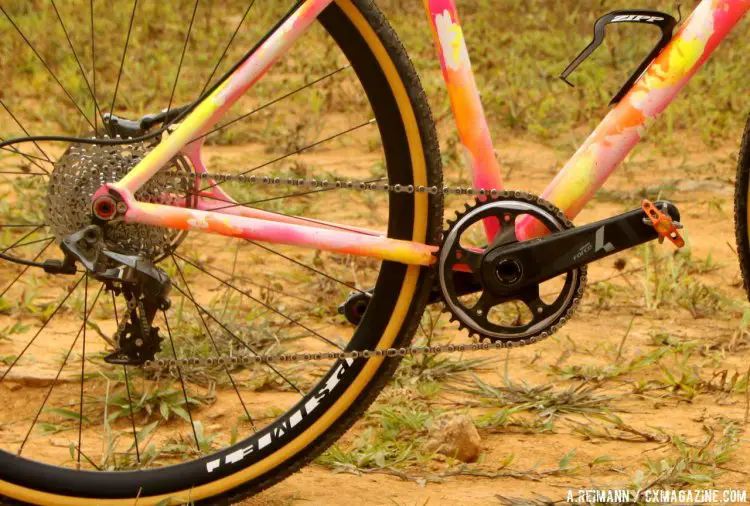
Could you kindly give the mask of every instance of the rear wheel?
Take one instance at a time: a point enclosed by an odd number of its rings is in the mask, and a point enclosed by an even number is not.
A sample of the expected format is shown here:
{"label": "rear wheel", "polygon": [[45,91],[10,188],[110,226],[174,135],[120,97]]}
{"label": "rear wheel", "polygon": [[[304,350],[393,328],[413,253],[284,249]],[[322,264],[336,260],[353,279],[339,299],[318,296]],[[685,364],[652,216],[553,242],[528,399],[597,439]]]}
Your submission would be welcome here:
{"label": "rear wheel", "polygon": [[[370,404],[393,372],[398,360],[374,357],[369,360],[223,367],[175,368],[158,373],[104,362],[118,321],[128,314],[120,301],[83,270],[73,277],[53,276],[5,261],[0,266],[3,309],[0,318],[0,470],[0,494],[17,501],[39,504],[154,504],[164,501],[227,504],[274,484],[308,463],[340,436]],[[155,264],[169,274],[173,283],[172,306],[154,319],[163,340],[157,358],[183,358],[307,351],[365,350],[406,345],[417,326],[432,285],[431,270],[193,234],[186,237],[128,229],[108,237],[115,247],[151,255]],[[323,113],[253,102],[241,116],[252,117],[255,110],[275,111],[238,135],[251,146],[240,150],[220,145],[236,141],[226,129],[216,132],[217,142],[205,150],[213,158],[245,167],[250,157],[271,174],[374,180],[387,177],[392,183],[435,186],[442,185],[435,129],[418,78],[396,36],[371,0],[337,0],[319,17],[320,25],[298,42],[302,56],[290,56],[256,86],[284,97],[283,84],[303,82],[291,96],[335,77],[341,80],[299,104],[325,109]],[[27,261],[61,257],[57,244],[65,226],[79,226],[80,211],[65,184],[86,194],[89,175],[64,167],[66,145],[19,144],[3,152],[2,251]],[[242,205],[387,232],[388,237],[436,244],[442,221],[442,202],[438,196],[326,192],[304,193],[298,189],[269,190],[263,195],[238,183],[223,183],[223,189]],[[109,59],[119,67],[102,103],[85,105],[84,96],[103,97],[104,74],[96,64],[98,79],[80,79],[67,109],[89,119],[70,120],[61,113],[56,125],[67,135],[98,134],[100,110],[138,117],[140,108],[178,104],[180,86],[166,86],[166,100],[126,92],[129,49]],[[122,38],[143,36],[150,46],[139,63],[146,67],[160,45],[154,38],[167,31],[158,15],[142,15],[144,29],[138,26],[138,1],[92,21],[94,40],[116,30],[110,25],[120,19]],[[5,139],[25,132],[50,133],[35,114],[26,114],[24,100],[3,99]],[[335,309],[349,293],[373,287],[375,292],[359,326],[352,328]],[[75,33],[62,29],[79,53],[56,62],[72,65],[53,79],[64,88],[102,47],[101,41],[92,52],[79,49]],[[24,21],[40,15],[35,4],[21,3],[3,12],[26,37],[14,34],[34,46]],[[60,70],[49,62],[66,43],[64,37],[57,47],[35,46],[53,73]],[[55,4],[51,20],[77,19],[73,8],[59,12]],[[21,54],[17,42],[3,44],[8,60]],[[198,1],[189,27],[202,23]],[[124,147],[116,160],[133,160],[133,151]],[[322,50],[315,64],[306,61],[316,47]],[[98,167],[95,177],[114,178],[111,172]],[[330,139],[339,145],[322,148],[317,139]],[[240,14],[262,8],[253,1]],[[190,40],[191,28],[184,27],[181,40]],[[208,10],[209,21],[226,22]],[[350,97],[345,106],[337,106],[338,97]],[[288,166],[271,172],[280,160]],[[27,46],[23,58],[34,59]],[[176,79],[190,71],[177,69]],[[299,126],[301,118],[316,124]]]}

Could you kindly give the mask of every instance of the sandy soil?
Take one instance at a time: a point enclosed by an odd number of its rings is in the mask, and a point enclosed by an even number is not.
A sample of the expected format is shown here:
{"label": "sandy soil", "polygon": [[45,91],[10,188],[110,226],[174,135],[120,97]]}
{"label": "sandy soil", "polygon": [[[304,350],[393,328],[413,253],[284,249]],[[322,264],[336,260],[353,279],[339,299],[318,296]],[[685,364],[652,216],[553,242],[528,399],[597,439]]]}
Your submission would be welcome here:
{"label": "sandy soil", "polygon": [[[485,454],[479,468],[491,472],[510,455],[515,456],[511,466],[497,473],[505,476],[482,478],[464,476],[436,478],[446,467],[439,462],[413,472],[427,479],[412,481],[389,475],[335,473],[314,464],[257,497],[241,503],[247,505],[316,504],[350,504],[355,497],[358,504],[389,505],[453,505],[504,504],[503,496],[532,499],[540,495],[556,501],[564,500],[569,490],[624,486],[649,455],[654,461],[667,454],[663,442],[587,441],[570,430],[576,423],[561,424],[556,434],[489,433],[481,430]],[[508,368],[511,379],[537,385],[559,380],[548,369],[569,351],[568,339],[578,348],[566,360],[573,364],[600,364],[606,361],[596,348],[617,346],[627,332],[623,353],[628,358],[650,347],[649,333],[666,331],[682,340],[696,340],[708,346],[727,342],[735,334],[740,322],[737,312],[717,318],[695,318],[686,310],[646,311],[643,304],[642,273],[619,277],[622,271],[614,266],[618,258],[626,261],[625,271],[639,267],[639,261],[631,251],[590,266],[590,285],[608,279],[627,290],[637,290],[604,310],[595,308],[595,297],[590,289],[576,317],[556,337],[534,346],[510,351]],[[626,194],[674,180],[678,190],[661,194],[681,207],[686,233],[696,258],[712,257],[721,267],[705,278],[705,283],[731,298],[744,302],[736,256],[732,212],[732,197],[737,146],[714,150],[695,149],[685,154],[665,156],[652,149],[639,149],[604,188]],[[619,397],[614,404],[623,420],[645,430],[659,429],[699,440],[705,427],[730,418],[745,426],[747,405],[743,395],[700,395],[691,401],[635,395],[628,383],[605,388],[607,394]],[[497,151],[509,171],[508,188],[517,188],[513,182],[523,181],[521,189],[539,193],[554,173],[565,153],[508,137],[497,142]],[[725,473],[713,486],[717,488],[750,489],[749,441],[743,436],[738,450],[732,454]],[[623,204],[596,200],[575,221],[579,225],[610,216],[629,208]],[[744,373],[747,367],[747,350],[724,354],[713,370]],[[577,449],[574,459],[582,467],[572,475],[547,477],[534,474],[556,469],[561,458],[572,449]],[[585,464],[603,455],[614,457],[609,463],[591,468]],[[453,197],[447,205],[461,205]],[[673,247],[667,244],[661,247],[668,252]],[[496,384],[502,371],[494,375]]]}
{"label": "sandy soil", "polygon": [[[578,225],[604,218],[633,207],[635,193],[646,187],[654,199],[657,185],[672,181],[674,188],[660,195],[680,205],[694,260],[710,258],[717,268],[698,277],[703,283],[737,303],[731,309],[707,318],[683,308],[648,309],[644,300],[642,259],[630,251],[590,266],[590,288],[576,317],[556,336],[534,346],[511,351],[496,372],[482,374],[484,380],[498,383],[506,372],[513,381],[533,384],[555,383],[562,387],[570,385],[550,370],[555,364],[600,365],[608,363],[607,350],[620,348],[624,360],[654,348],[652,335],[665,331],[683,342],[696,341],[703,350],[717,350],[716,361],[701,360],[698,373],[704,378],[725,370],[730,378],[747,370],[747,337],[737,331],[745,305],[734,246],[732,196],[737,147],[732,145],[712,150],[694,147],[686,153],[668,156],[653,149],[639,149],[605,187],[605,193],[577,218]],[[626,486],[648,457],[658,461],[672,451],[662,440],[645,442],[588,440],[572,430],[586,420],[579,416],[566,416],[556,422],[554,433],[534,434],[513,429],[481,430],[484,454],[475,468],[496,477],[438,476],[456,468],[456,463],[437,458],[424,466],[406,471],[408,478],[377,472],[364,474],[338,473],[314,464],[243,505],[329,504],[417,505],[432,504],[501,504],[510,497],[564,499],[569,489]],[[692,398],[657,393],[634,393],[634,381],[650,379],[660,374],[652,371],[608,383],[596,393],[613,396],[610,406],[625,422],[646,432],[677,434],[692,442],[700,441],[706,429],[731,419],[744,428],[747,418],[745,395],[707,390]],[[34,362],[18,367],[0,387],[7,414],[30,416],[45,396],[61,357],[60,341],[70,342],[79,326],[72,314],[62,319],[51,332],[57,338],[41,340],[34,352]],[[564,157],[565,152],[509,137],[497,141],[497,150],[508,171],[508,187],[540,193]],[[200,411],[209,430],[222,431],[230,425],[242,408],[230,388],[221,384],[213,393],[212,403]],[[738,449],[732,453],[722,474],[712,486],[719,488],[750,488],[750,443],[742,435]],[[326,166],[334,173],[341,160],[354,161],[351,177],[365,177],[376,156],[353,149],[308,156],[305,162]],[[289,405],[297,399],[293,393],[269,389],[242,395],[261,425],[271,411]],[[249,166],[268,155],[255,148],[213,147],[206,158],[210,165]],[[79,361],[77,357],[63,372],[49,404],[77,406]],[[28,451],[54,460],[68,454],[70,442],[68,432],[29,440]],[[160,428],[152,442],[163,443],[185,432],[185,425],[174,417]],[[445,409],[466,412],[467,397],[444,392],[434,402]],[[33,331],[31,327],[9,342],[0,342],[0,356],[16,354]],[[93,429],[84,431],[83,446],[91,449],[91,459],[102,454],[100,433]],[[10,415],[0,415],[0,441],[17,442],[23,430],[2,425]],[[622,290],[603,307],[597,289],[605,280]],[[206,300],[222,295],[220,287],[197,283],[196,298]],[[572,473],[554,473],[562,457],[575,448]],[[227,248],[205,262],[228,266],[234,254]],[[265,265],[247,254],[244,266],[263,272],[279,265]],[[104,383],[85,392],[91,398],[108,395]],[[366,226],[378,221],[376,213],[365,217],[346,216]],[[105,350],[104,342],[90,338],[88,353]],[[360,422],[343,439],[346,445],[363,429]],[[249,283],[242,285],[255,294],[273,295]],[[116,430],[127,431],[127,418],[113,422]],[[447,208],[461,207],[462,199],[450,196]],[[112,334],[113,323],[100,323],[103,334]],[[455,328],[443,334],[465,342]],[[303,298],[312,296],[308,284],[297,293]],[[252,279],[270,288],[274,286],[260,275]],[[589,465],[600,456],[612,457],[602,464]],[[194,393],[207,394],[206,385],[196,385]],[[498,467],[512,455],[514,461],[504,469]],[[475,408],[467,411],[475,416],[487,411]],[[667,243],[656,251],[670,251],[673,247]],[[345,330],[325,328],[338,331],[339,337],[346,338]],[[293,346],[314,346],[306,341]],[[120,440],[119,449],[130,444]],[[340,269],[355,271],[345,264]],[[53,299],[52,293],[39,296]],[[446,174],[449,183],[455,175]]]}

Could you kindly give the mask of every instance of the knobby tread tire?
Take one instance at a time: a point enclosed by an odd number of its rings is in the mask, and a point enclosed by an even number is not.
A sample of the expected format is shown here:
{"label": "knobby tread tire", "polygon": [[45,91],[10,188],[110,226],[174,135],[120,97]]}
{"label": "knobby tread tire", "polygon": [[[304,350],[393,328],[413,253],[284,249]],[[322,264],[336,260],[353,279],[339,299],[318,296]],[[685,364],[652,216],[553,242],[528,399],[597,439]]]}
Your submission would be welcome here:
{"label": "knobby tread tire", "polygon": [[[342,436],[362,415],[374,401],[395,372],[402,357],[386,358],[366,387],[341,416],[312,443],[298,453],[291,459],[252,481],[213,497],[204,499],[195,504],[230,505],[256,494],[278,483],[298,471],[311,462]],[[374,31],[393,62],[405,87],[415,115],[426,164],[427,182],[432,186],[443,187],[441,158],[437,134],[429,105],[417,73],[395,32],[372,0],[350,0]],[[402,327],[392,346],[400,347],[409,345],[417,328],[433,287],[435,272],[433,268],[424,268],[420,274],[418,284]],[[442,195],[431,195],[429,197],[426,243],[438,245],[441,239],[443,219],[443,208]],[[8,498],[0,497],[0,504],[21,504]],[[107,500],[103,498],[101,504],[106,504]]]}
{"label": "knobby tread tire", "polygon": [[[372,0],[352,0],[366,18],[378,35],[393,59],[408,91],[418,122],[427,164],[428,179],[441,189],[443,185],[442,165],[437,132],[427,98],[418,75],[401,42],[396,33]],[[222,506],[229,506],[271,487],[305,467],[339,439],[364,413],[373,403],[395,372],[403,357],[386,358],[377,375],[372,381],[368,391],[361,396],[350,410],[314,444],[298,454],[295,462],[285,469],[252,488],[230,492],[212,502],[198,503]],[[407,327],[402,333],[402,337],[396,346],[405,346],[409,344],[419,324],[421,316],[431,292],[435,274],[434,268],[424,271],[428,277],[413,301],[413,307],[419,308],[417,317],[411,317]],[[428,241],[432,244],[437,244],[441,241],[443,218],[442,198],[438,205],[429,206],[433,211],[428,224]]]}

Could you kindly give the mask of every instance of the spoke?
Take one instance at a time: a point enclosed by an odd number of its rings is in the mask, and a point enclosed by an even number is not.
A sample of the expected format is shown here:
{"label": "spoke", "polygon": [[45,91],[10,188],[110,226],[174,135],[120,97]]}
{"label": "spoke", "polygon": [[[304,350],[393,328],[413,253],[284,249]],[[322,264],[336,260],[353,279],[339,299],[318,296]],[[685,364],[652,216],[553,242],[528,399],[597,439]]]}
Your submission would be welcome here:
{"label": "spoke", "polygon": [[[314,304],[314,302],[301,297],[289,294],[282,290],[275,289],[251,280],[246,277],[236,275],[212,266],[213,270],[222,274],[229,276],[231,281],[236,279],[268,291],[309,304]],[[199,265],[205,270],[206,265],[199,261],[193,258],[189,258],[190,261]]]}
{"label": "spoke", "polygon": [[62,371],[74,347],[78,340],[80,333],[79,333],[74,340],[66,355],[64,360],[55,377],[39,409],[34,417],[30,426],[17,452],[17,455],[21,455],[23,449],[38,419],[41,414]]}
{"label": "spoke", "polygon": [[[340,188],[324,188],[322,189],[311,190],[307,191],[289,194],[281,196],[265,198],[266,199],[259,199],[241,204],[239,205],[252,206],[264,203],[298,197],[336,190]],[[384,176],[380,178],[364,181],[365,184],[368,184],[380,182],[387,180]],[[217,208],[217,210],[225,209],[225,208],[234,206],[227,206],[225,207]]]}
{"label": "spoke", "polygon": [[[36,414],[17,453],[20,456],[25,445],[48,400],[70,356],[85,326],[85,322],[81,326],[74,340],[66,354],[64,359],[46,395],[42,404]],[[79,448],[80,446],[80,440],[79,442]]]}
{"label": "spoke", "polygon": [[[11,249],[12,249],[18,246],[24,246],[19,243],[37,232],[46,225],[42,225],[35,228],[14,242],[14,243],[0,251],[0,253],[4,253]],[[52,238],[48,238],[48,240],[50,239]]]}
{"label": "spoke", "polygon": [[[236,274],[238,257],[241,243],[238,241],[234,241],[236,242],[234,250],[232,266],[232,271],[230,275],[230,280],[234,280]],[[225,287],[224,290],[224,294],[225,300],[221,318],[224,319],[229,308],[230,299],[231,297],[230,293],[231,288]]]}
{"label": "spoke", "polygon": [[255,298],[251,294],[240,289],[228,282],[217,277],[211,273],[188,261],[188,260],[176,253],[172,253],[172,254],[186,263],[192,266],[211,277],[242,294],[253,301],[285,319],[292,324],[300,327],[329,344],[343,351],[343,348],[329,339],[323,336],[314,330],[267,304],[259,299]]}
{"label": "spoke", "polygon": [[[130,417],[133,436],[133,445],[135,448],[138,467],[141,464],[138,439],[137,435],[133,405],[129,381],[127,366],[123,364],[123,368],[130,411]],[[117,327],[119,328],[119,320],[115,296],[114,292],[111,292],[113,311]]]}
{"label": "spoke", "polygon": [[224,58],[244,22],[253,6],[256,0],[252,0],[247,8],[244,13],[240,21],[223,51],[211,73],[206,82],[199,96],[203,96],[210,83]]}
{"label": "spoke", "polygon": [[139,467],[141,463],[140,457],[139,446],[136,429],[133,406],[128,374],[127,366],[123,365],[124,374],[129,404],[130,412],[130,416],[133,435],[134,442],[133,444],[135,448],[137,460]]}
{"label": "spoke", "polygon": [[[34,155],[22,152],[14,145],[12,145],[7,147],[3,147],[2,150],[10,152],[22,156],[28,160],[33,163],[34,160],[46,163],[50,163],[48,159]],[[4,137],[0,137],[0,142],[5,142],[8,140]]]}
{"label": "spoke", "polygon": [[[215,271],[225,275],[229,275],[231,280],[239,280],[251,285],[255,286],[263,290],[277,294],[281,296],[296,300],[308,304],[316,304],[313,301],[288,293],[283,290],[273,288],[267,285],[263,285],[244,276],[234,275],[215,267],[212,267]],[[205,268],[205,264],[201,264],[204,268]],[[195,261],[195,258],[190,260]]]}
{"label": "spoke", "polygon": [[[316,224],[320,224],[319,220],[297,216],[289,215],[268,209],[263,209],[253,206],[252,204],[265,202],[271,200],[283,199],[323,191],[341,190],[343,188],[328,188],[320,190],[307,192],[299,194],[293,194],[285,196],[246,203],[239,203],[219,197],[203,194],[196,192],[187,192],[187,194],[200,198],[203,198],[229,204],[229,205],[212,209],[212,211],[220,211],[228,208],[243,207],[260,210],[264,212],[286,217],[292,217],[302,221],[305,221]],[[343,225],[339,225],[331,223],[324,224],[329,227],[351,232],[353,228]],[[377,181],[367,181],[368,184]],[[366,235],[376,235],[374,234],[363,234]]]}
{"label": "spoke", "polygon": [[25,346],[22,351],[13,361],[0,377],[0,383],[1,383],[37,338],[41,334],[48,324],[54,317],[70,296],[75,290],[84,278],[84,276],[81,276],[72,288],[68,292],[63,299],[54,310],[48,319],[44,321],[44,322],[40,328],[30,341]]}
{"label": "spoke", "polygon": [[319,83],[351,67],[350,63],[327,74],[277,98],[234,119],[222,125],[218,126],[196,138],[191,142],[204,138],[207,136],[222,130],[231,125],[255,114],[302,91]]}
{"label": "spoke", "polygon": [[57,8],[54,0],[50,0],[55,12],[75,60],[94,103],[94,112],[95,124],[91,126],[96,130],[97,115],[102,115],[102,113],[97,102],[96,97],[76,52],[73,45],[66,27],[60,14]]}
{"label": "spoke", "polygon": [[[0,106],[2,106],[27,137],[31,137],[29,132],[18,119],[12,111],[10,110],[2,99],[0,99]],[[48,163],[55,165],[47,154],[40,146],[36,141],[31,141],[32,143],[40,152],[45,158]],[[2,9],[1,5],[0,9]]]}
{"label": "spoke", "polygon": [[102,470],[91,458],[84,453],[80,451],[80,448],[76,448],[81,454],[86,461],[87,462],[98,471],[101,472]]}
{"label": "spoke", "polygon": [[31,245],[36,244],[47,241],[53,240],[56,238],[54,237],[47,237],[40,239],[10,246],[2,251],[2,253],[4,253],[9,250],[18,248]]}
{"label": "spoke", "polygon": [[318,274],[340,285],[363,294],[366,292],[354,286],[348,284],[315,268],[309,265],[299,261],[267,246],[254,241],[246,240],[251,244],[287,260],[293,263]]}
{"label": "spoke", "polygon": [[[261,356],[262,354],[257,352],[256,350],[243,340],[237,336],[211,313],[200,305],[197,305],[201,310],[215,322],[236,341],[242,345],[247,349],[255,356]],[[270,363],[265,362],[264,364],[277,374],[283,380],[302,396],[306,395],[296,385]],[[195,303],[179,286],[173,284],[173,287],[179,291],[183,296],[192,302]]]}
{"label": "spoke", "polygon": [[[1,299],[28,270],[32,266],[26,265],[22,270],[6,288],[0,294]],[[41,256],[49,247],[53,242],[51,239],[38,254],[33,258],[32,262],[36,262]]]}
{"label": "spoke", "polygon": [[169,116],[180,75],[189,41],[199,2],[199,0],[196,0],[194,5],[185,40],[180,58],[177,69],[177,71],[168,104],[166,116],[169,117]]}
{"label": "spoke", "polygon": [[114,93],[110,109],[110,115],[114,114],[114,110],[120,82],[128,48],[137,6],[138,0],[134,0],[133,7],[129,23],[129,26],[123,51],[119,70]]}
{"label": "spoke", "polygon": [[86,358],[86,325],[88,321],[88,316],[87,312],[88,306],[88,273],[85,274],[84,291],[84,305],[83,314],[84,318],[83,327],[82,355],[81,362],[81,383],[80,388],[79,411],[78,449],[77,462],[77,467],[80,468],[80,461],[82,452],[81,448],[82,436],[83,410],[84,402],[83,396],[84,392],[85,364]]}
{"label": "spoke", "polygon": [[[22,152],[14,146],[1,148],[5,151],[22,156],[24,158],[29,162],[44,172],[44,175],[49,175],[46,169],[39,164],[38,161],[48,163],[48,160],[40,157]],[[18,174],[24,175],[29,174],[37,174],[39,173],[23,172]],[[0,136],[0,142],[4,142],[7,140]],[[2,172],[8,174],[13,174],[15,173],[9,172]]]}
{"label": "spoke", "polygon": [[60,81],[39,53],[5,10],[1,5],[0,10],[34,53],[50,75],[66,95],[78,111],[93,129],[94,126],[70,93]]}
{"label": "spoke", "polygon": [[[200,454],[201,450],[199,440],[196,432],[195,425],[191,412],[189,401],[182,373],[179,364],[174,367],[176,367],[184,398],[188,415],[198,451]],[[169,339],[175,360],[178,360],[175,346],[167,316],[166,311],[162,311],[168,333]]]}
{"label": "spoke", "polygon": [[0,171],[0,174],[5,175],[9,175],[30,176],[49,176],[49,174],[45,172],[46,173],[30,172],[16,172]]}
{"label": "spoke", "polygon": [[[376,119],[371,119],[367,121],[325,138],[286,154],[242,172],[237,176],[245,175],[266,167],[277,163],[292,156],[299,154],[336,139],[350,133],[368,126],[376,124]],[[212,188],[218,185],[220,183],[214,183],[202,189],[202,191]]]}
{"label": "spoke", "polygon": [[[221,354],[219,349],[207,323],[205,320],[201,311],[202,308],[195,299],[187,281],[173,254],[171,258],[181,279],[200,318],[215,351],[217,358],[221,359]],[[223,367],[229,379],[231,384],[237,395],[248,419],[255,430],[255,425],[236,384],[226,363]]]}
{"label": "spoke", "polygon": [[[90,0],[90,28],[92,59],[92,83],[95,108],[97,107],[96,94],[96,54],[95,47],[94,24],[94,11],[93,0]],[[95,112],[94,119],[95,134],[98,138],[98,125],[97,116]]]}

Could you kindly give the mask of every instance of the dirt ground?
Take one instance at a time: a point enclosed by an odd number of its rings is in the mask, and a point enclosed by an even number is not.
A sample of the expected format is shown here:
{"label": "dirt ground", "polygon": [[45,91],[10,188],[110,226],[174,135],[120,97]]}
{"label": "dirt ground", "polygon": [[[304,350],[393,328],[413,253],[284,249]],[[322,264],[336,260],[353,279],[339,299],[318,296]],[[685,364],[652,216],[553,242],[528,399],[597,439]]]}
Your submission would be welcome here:
{"label": "dirt ground", "polygon": [[[605,186],[605,191],[635,194],[644,188],[653,188],[673,179],[677,187],[660,195],[680,206],[686,233],[695,258],[711,257],[720,268],[702,278],[707,284],[740,304],[739,308],[715,318],[696,317],[686,309],[646,310],[643,299],[643,272],[620,275],[639,268],[639,260],[631,251],[589,266],[589,287],[607,279],[632,292],[605,308],[597,307],[595,292],[590,288],[577,315],[556,337],[530,347],[509,351],[507,369],[511,379],[537,385],[559,380],[549,370],[567,353],[566,361],[581,365],[606,362],[602,349],[620,346],[626,359],[653,345],[650,335],[663,331],[684,342],[695,341],[708,348],[717,348],[736,337],[745,304],[734,243],[733,186],[737,147],[731,145],[717,149],[690,149],[685,153],[666,156],[653,149],[639,149]],[[440,472],[440,463],[420,470],[425,479],[415,480],[377,473],[367,474],[336,473],[314,464],[257,497],[241,503],[245,505],[326,504],[420,505],[428,504],[463,505],[512,503],[512,498],[564,500],[569,490],[624,486],[648,456],[656,460],[667,451],[663,442],[584,440],[571,423],[558,428],[554,434],[525,434],[509,430],[496,433],[480,430],[484,449],[481,467],[492,469],[513,454],[514,462],[495,477],[458,476],[429,479]],[[635,394],[630,379],[610,383],[604,390],[616,398],[613,406],[624,420],[645,430],[661,430],[697,439],[707,427],[721,420],[735,420],[743,429],[747,423],[747,400],[744,395],[706,392],[689,399]],[[496,143],[499,155],[511,170],[508,186],[515,189],[514,181],[523,181],[522,189],[539,193],[559,162],[557,153],[545,147],[507,138]],[[745,435],[725,466],[726,472],[711,486],[721,489],[750,489],[750,442]],[[747,347],[723,354],[715,363],[698,366],[703,377],[725,370],[742,375],[747,369]],[[604,218],[628,208],[624,203],[597,199],[575,221],[580,224]],[[574,474],[562,476],[544,476],[544,472],[556,468],[562,456],[576,448],[575,461],[583,464]],[[584,464],[604,455],[613,457],[605,465],[592,466]],[[670,252],[673,247],[667,243],[659,248]],[[446,406],[451,404],[450,395],[445,398]]]}
{"label": "dirt ground", "polygon": [[[576,316],[556,336],[532,346],[501,353],[495,370],[479,374],[487,383],[500,384],[503,379],[535,385],[553,384],[561,389],[577,382],[554,371],[555,366],[597,367],[612,363],[613,352],[622,363],[656,348],[656,336],[668,335],[672,343],[691,343],[696,357],[687,367],[704,380],[691,395],[684,395],[679,377],[671,387],[639,391],[638,384],[665,377],[658,367],[629,373],[608,381],[590,381],[598,395],[608,396],[607,407],[638,433],[618,432],[618,438],[586,437],[578,429],[588,421],[578,413],[559,415],[552,431],[538,432],[515,427],[479,429],[484,453],[470,471],[484,476],[452,475],[464,469],[449,459],[438,458],[400,473],[389,471],[337,472],[316,463],[241,505],[327,504],[422,505],[524,504],[521,500],[562,501],[570,489],[626,488],[650,460],[657,462],[675,453],[671,440],[678,436],[698,448],[708,431],[732,422],[739,428],[739,438],[726,461],[714,463],[715,480],[696,484],[721,489],[750,489],[750,444],[743,432],[748,420],[747,388],[737,388],[747,370],[748,339],[741,321],[746,305],[734,246],[733,187],[737,145],[708,149],[695,143],[685,153],[665,154],[652,147],[637,150],[606,186],[603,192],[575,221],[581,225],[638,206],[640,191],[654,199],[659,195],[680,205],[692,258],[713,266],[693,276],[729,302],[711,314],[703,314],[701,306],[666,304],[649,308],[642,253],[632,250],[589,266],[589,289]],[[508,187],[540,193],[559,165],[563,151],[506,136],[497,140],[498,153],[508,171]],[[432,406],[477,417],[488,412],[487,407],[471,406],[471,397],[446,390],[430,401]],[[35,384],[22,376],[3,385],[18,410],[27,404],[16,394],[19,383],[35,390],[23,395],[42,398],[52,370],[42,375],[37,367],[36,376],[47,376]],[[222,414],[240,409],[235,400],[220,390],[215,402],[206,410],[206,417],[220,425]],[[291,403],[294,396],[271,391],[253,395],[254,410]],[[246,155],[241,148],[214,148],[210,158],[217,163]],[[442,336],[455,342],[468,342],[456,328],[448,327]],[[78,386],[74,381],[61,383],[62,397],[76,395]],[[361,421],[342,440],[345,449],[364,428]],[[574,450],[567,472],[559,472],[561,459]],[[674,247],[667,243],[654,249],[655,255],[668,255]],[[51,455],[68,452],[68,443],[63,437]],[[447,208],[459,208],[463,200],[449,196]],[[50,355],[59,357],[59,348],[54,341],[48,341]],[[651,267],[669,269],[666,260]],[[85,434],[93,446],[97,434]],[[44,352],[38,350],[34,356],[43,362]],[[104,349],[100,343],[88,351]]]}

